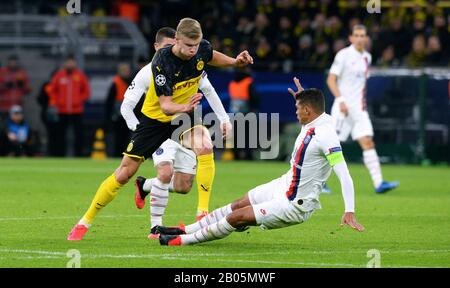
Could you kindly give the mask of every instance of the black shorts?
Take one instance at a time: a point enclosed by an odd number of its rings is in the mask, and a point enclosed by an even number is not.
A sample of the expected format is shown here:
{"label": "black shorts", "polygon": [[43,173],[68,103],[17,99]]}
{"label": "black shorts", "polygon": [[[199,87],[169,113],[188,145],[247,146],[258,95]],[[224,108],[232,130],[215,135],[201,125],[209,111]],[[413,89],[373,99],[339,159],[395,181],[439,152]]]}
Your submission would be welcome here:
{"label": "black shorts", "polygon": [[167,139],[171,139],[177,142],[181,141],[184,133],[196,126],[202,125],[202,120],[198,117],[194,117],[194,113],[192,113],[179,116],[171,122],[162,122],[143,116],[141,118],[136,130],[132,133],[131,140],[123,154],[133,158],[138,158],[144,160],[148,159]]}

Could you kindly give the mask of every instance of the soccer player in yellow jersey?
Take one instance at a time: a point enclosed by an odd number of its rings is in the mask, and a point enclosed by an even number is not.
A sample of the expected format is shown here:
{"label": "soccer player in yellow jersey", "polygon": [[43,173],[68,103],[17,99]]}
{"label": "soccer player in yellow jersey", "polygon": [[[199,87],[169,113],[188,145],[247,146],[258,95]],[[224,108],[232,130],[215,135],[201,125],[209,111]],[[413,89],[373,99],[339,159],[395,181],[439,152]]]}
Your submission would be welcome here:
{"label": "soccer player in yellow jersey", "polygon": [[[196,153],[198,161],[197,178],[208,191],[211,187],[214,173],[214,163],[212,149],[196,143],[205,143],[209,135],[204,127],[197,124],[193,116],[190,127],[178,135],[172,135],[182,125],[172,123],[173,118],[180,113],[191,113],[198,105],[202,97],[197,91],[206,64],[219,67],[241,67],[253,63],[253,59],[246,50],[241,52],[236,58],[232,58],[212,49],[211,44],[203,38],[200,22],[190,18],[185,18],[178,22],[175,45],[158,50],[152,61],[152,73],[150,83],[142,109],[143,116],[133,133],[131,140],[125,152],[121,163],[114,173],[104,180],[98,189],[89,209],[71,231],[67,239],[73,241],[82,239],[99,211],[115,198],[119,189],[131,179],[145,159],[149,158],[164,141],[170,138],[180,140],[185,145]],[[153,184],[156,190],[168,189],[169,184],[156,179]],[[132,84],[129,89],[134,89]]]}
{"label": "soccer player in yellow jersey", "polygon": [[[145,205],[145,199],[150,193],[150,231],[149,238],[154,239],[160,236],[153,231],[155,231],[154,227],[163,225],[163,218],[168,202],[169,192],[174,192],[182,194],[186,194],[191,190],[194,178],[197,171],[197,158],[195,153],[191,150],[184,147],[171,139],[167,139],[152,155],[153,163],[157,171],[157,177],[147,179],[141,176],[137,177],[135,183],[136,188],[135,199],[136,207],[141,210]],[[152,63],[149,63],[140,70],[133,80],[133,87],[125,92],[124,99],[121,106],[121,113],[126,122],[129,129],[134,131],[139,123],[139,119],[134,112],[136,106],[147,92],[151,82],[147,80],[152,76]],[[206,71],[204,71],[202,77],[199,82],[199,88],[210,105],[220,122],[220,126],[223,138],[225,138],[230,135],[232,128],[230,119],[225,110],[221,101],[214,88],[208,79]],[[174,45],[176,42],[175,36],[177,31],[169,27],[161,27],[156,34],[154,47],[157,52],[160,49]],[[205,192],[203,188],[198,186],[198,195],[197,220],[201,219],[208,212],[211,189]],[[170,183],[168,190],[153,186],[153,181],[158,178],[163,183]],[[199,185],[205,184],[200,181],[197,181]],[[208,138],[207,144],[212,141]],[[209,175],[215,175],[211,171]],[[198,129],[203,132],[204,130]]]}

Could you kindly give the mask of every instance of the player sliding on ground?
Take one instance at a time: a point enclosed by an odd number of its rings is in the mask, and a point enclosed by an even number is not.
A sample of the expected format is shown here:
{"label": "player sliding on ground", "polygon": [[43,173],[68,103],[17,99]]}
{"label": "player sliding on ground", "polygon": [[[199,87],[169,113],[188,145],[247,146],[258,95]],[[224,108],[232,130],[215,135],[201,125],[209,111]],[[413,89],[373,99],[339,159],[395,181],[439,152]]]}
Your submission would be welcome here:
{"label": "player sliding on ground", "polygon": [[323,184],[329,177],[333,168],[340,182],[346,210],[341,219],[341,225],[348,225],[360,232],[365,228],[357,222],[355,217],[354,192],[353,182],[344,159],[339,140],[334,129],[331,117],[324,112],[325,105],[324,96],[320,90],[314,89],[303,90],[298,79],[294,78],[298,91],[296,92],[289,88],[289,92],[296,98],[296,115],[303,127],[297,138],[291,160],[291,167],[288,172],[273,181],[259,186],[251,190],[242,198],[212,212],[196,223],[187,226],[171,227],[158,226],[156,230],[160,233],[160,244],[173,246],[194,244],[224,238],[238,229],[244,229],[248,226],[260,226],[264,229],[274,229],[302,223],[310,217],[316,209],[320,209],[319,195]]}
{"label": "player sliding on ground", "polygon": [[[197,168],[196,154],[190,149],[184,147],[175,141],[168,139],[152,154],[153,163],[157,171],[157,177],[148,179],[138,175],[135,181],[136,190],[135,197],[135,201],[137,209],[142,209],[145,205],[145,199],[153,188],[153,183],[160,181],[164,183],[170,182],[169,187],[159,186],[157,191],[153,191],[150,203],[150,220],[151,224],[149,238],[158,238],[158,235],[154,233],[154,227],[158,225],[162,225],[162,219],[168,202],[169,192],[174,192],[182,194],[188,193],[192,187]],[[134,112],[135,107],[148,90],[150,84],[148,80],[152,76],[151,63],[142,68],[133,80],[134,85],[133,89],[128,89],[124,96],[124,100],[121,107],[121,112],[130,130],[134,131],[139,123],[138,119]],[[210,82],[205,71],[204,71],[199,83],[199,88],[203,93],[220,122],[221,131],[224,138],[230,135],[232,125],[219,97]],[[163,27],[157,31],[155,39],[154,47],[156,51],[176,44],[176,32],[173,28],[167,27]],[[206,191],[198,186],[198,195],[197,220],[199,220],[207,214],[212,190]],[[205,132],[206,141],[208,147],[212,148],[211,140],[208,132],[205,127],[201,127]],[[204,185],[199,178],[197,183]]]}
{"label": "player sliding on ground", "polygon": [[[71,231],[67,239],[72,241],[82,239],[99,211],[115,198],[120,188],[127,183],[136,172],[142,163],[152,155],[163,142],[170,138],[177,141],[182,141],[187,144],[194,142],[191,135],[195,127],[201,129],[200,133],[194,133],[202,138],[194,143],[204,143],[204,138],[202,132],[201,119],[196,119],[192,113],[202,99],[202,94],[198,93],[199,82],[203,74],[205,64],[220,67],[241,67],[253,63],[253,59],[247,51],[242,52],[234,59],[214,50],[209,42],[204,40],[200,24],[196,20],[189,18],[183,18],[177,27],[176,44],[159,50],[155,55],[152,61],[152,74],[148,78],[150,83],[142,109],[143,114],[127,148],[121,163],[114,173],[104,180],[98,189],[94,198],[88,210]],[[187,147],[193,149],[199,160],[198,174],[208,191],[211,187],[214,174],[214,162],[211,150],[193,147]],[[180,127],[184,127],[185,123],[174,124],[172,120],[181,113],[188,113],[191,118],[188,127],[179,131]],[[153,182],[152,191],[159,192],[167,189],[170,183],[159,180]],[[133,82],[128,89],[134,89]]]}

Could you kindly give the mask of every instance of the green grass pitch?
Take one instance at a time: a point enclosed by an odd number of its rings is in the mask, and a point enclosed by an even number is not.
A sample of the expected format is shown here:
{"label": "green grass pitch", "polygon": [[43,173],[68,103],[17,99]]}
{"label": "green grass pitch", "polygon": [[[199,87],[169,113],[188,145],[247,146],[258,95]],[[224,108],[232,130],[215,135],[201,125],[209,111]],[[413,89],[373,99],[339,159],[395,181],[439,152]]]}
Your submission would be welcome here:
{"label": "green grass pitch", "polygon": [[[382,195],[375,194],[367,171],[363,165],[349,165],[355,186],[357,218],[366,228],[365,232],[359,233],[348,227],[340,228],[340,220],[343,210],[343,203],[337,178],[333,175],[328,182],[333,194],[321,196],[322,208],[303,224],[277,230],[262,231],[256,226],[243,233],[235,233],[222,240],[186,247],[161,247],[157,240],[146,239],[149,229],[149,208],[137,210],[134,204],[134,185],[129,183],[112,203],[100,213],[83,241],[79,242],[66,241],[67,234],[82,215],[89,204],[100,182],[114,170],[120,160],[95,161],[87,160],[29,159],[0,159],[0,267],[65,267],[70,259],[67,255],[67,250],[76,249],[80,251],[82,267],[365,267],[373,257],[367,254],[370,249],[377,249],[380,253],[380,267],[450,267],[450,167],[384,166],[383,173],[386,180],[401,180],[401,186],[392,192]],[[274,162],[217,162],[215,183],[210,208],[214,209],[242,196],[249,189],[280,176],[289,168],[288,163]],[[182,221],[187,224],[193,221],[196,208],[197,194],[195,186],[189,195],[171,194],[165,218],[165,225],[175,225]],[[151,162],[146,162],[137,174],[147,176],[156,175]]]}

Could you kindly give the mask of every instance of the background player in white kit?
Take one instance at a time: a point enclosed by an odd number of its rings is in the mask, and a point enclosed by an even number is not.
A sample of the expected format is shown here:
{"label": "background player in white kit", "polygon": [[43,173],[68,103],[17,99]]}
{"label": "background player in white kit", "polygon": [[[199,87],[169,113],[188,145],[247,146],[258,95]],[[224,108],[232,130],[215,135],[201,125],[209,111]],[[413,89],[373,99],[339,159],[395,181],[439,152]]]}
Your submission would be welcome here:
{"label": "background player in white kit", "polygon": [[[197,163],[196,154],[190,149],[184,147],[171,139],[167,139],[152,155],[154,165],[160,178],[169,178],[164,181],[170,182],[169,191],[185,194],[191,190],[196,173]],[[150,79],[152,72],[150,63],[140,70],[133,81],[133,89],[128,89],[125,94],[123,103],[121,107],[121,113],[125,120],[129,129],[134,131],[139,123],[139,121],[134,112],[135,107],[148,89]],[[228,136],[231,130],[231,125],[229,117],[226,112],[221,101],[214,88],[208,79],[205,71],[199,83],[199,88],[204,94],[208,102],[217,116],[220,123],[221,130],[224,137]],[[162,225],[162,220],[168,201],[168,193],[162,195],[151,195],[150,201],[151,214],[151,229],[157,225]],[[143,208],[145,204],[145,198],[150,193],[153,183],[156,178],[147,179],[139,175],[135,180],[136,190],[136,195],[141,194],[136,199],[136,204],[139,209]],[[154,46],[156,51],[162,48],[175,44],[175,30],[169,27],[164,27],[158,30]],[[149,238],[157,238],[158,236],[150,231]],[[157,198],[158,201],[151,201],[151,200]]]}
{"label": "background player in white kit", "polygon": [[251,190],[242,198],[212,212],[196,223],[187,226],[173,227],[158,226],[156,230],[160,232],[160,244],[173,246],[193,244],[224,238],[238,229],[258,225],[265,229],[274,229],[302,223],[308,219],[316,209],[321,209],[319,198],[323,184],[334,170],[340,181],[345,205],[345,211],[341,221],[341,225],[347,224],[358,231],[363,231],[364,227],[357,222],[354,213],[354,190],[353,183],[343,156],[339,140],[334,129],[331,117],[325,113],[325,103],[323,93],[317,89],[311,89],[303,90],[297,78],[293,78],[299,91],[288,90],[296,99],[297,117],[303,127],[297,138],[290,162],[291,166],[288,172],[273,181],[259,186]]}
{"label": "background player in white kit", "polygon": [[367,30],[365,26],[361,25],[355,25],[352,29],[352,33],[349,38],[351,45],[339,51],[336,55],[328,76],[327,84],[331,92],[335,98],[331,112],[336,131],[340,141],[346,141],[350,134],[352,138],[358,142],[363,151],[363,160],[371,176],[376,193],[384,193],[398,186],[399,182],[389,182],[383,181],[380,162],[373,139],[374,134],[372,124],[366,109],[366,84],[369,72],[369,66],[371,63],[371,54],[364,50],[367,42]]}

